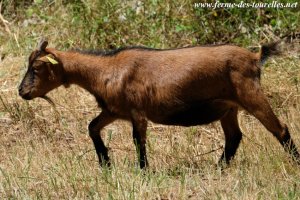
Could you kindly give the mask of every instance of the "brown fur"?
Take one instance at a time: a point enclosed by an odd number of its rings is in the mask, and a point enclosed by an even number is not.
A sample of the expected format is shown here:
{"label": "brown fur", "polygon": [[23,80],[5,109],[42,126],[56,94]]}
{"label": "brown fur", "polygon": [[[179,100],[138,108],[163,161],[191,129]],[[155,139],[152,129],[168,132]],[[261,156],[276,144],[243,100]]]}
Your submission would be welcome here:
{"label": "brown fur", "polygon": [[[110,164],[107,150],[99,134],[103,127],[117,119],[122,119],[131,121],[133,129],[133,138],[137,148],[141,168],[147,166],[146,147],[145,148],[146,138],[147,120],[163,124],[188,126],[206,124],[220,119],[225,136],[225,149],[219,161],[228,163],[234,155],[242,137],[242,133],[239,127],[237,119],[238,108],[243,108],[253,115],[277,138],[287,151],[291,153],[294,159],[298,161],[299,155],[286,126],[280,122],[274,114],[260,86],[260,75],[263,61],[269,56],[278,54],[276,47],[277,43],[263,45],[260,53],[253,53],[243,48],[227,45],[204,47],[195,47],[167,50],[154,50],[138,48],[133,48],[121,51],[108,55],[96,55],[70,51],[60,51],[47,47],[41,43],[39,49],[32,53],[29,59],[28,71],[21,84],[19,90],[20,95],[27,100],[45,96],[49,91],[61,85],[77,84],[93,94],[103,111],[89,124],[89,131],[101,163]],[[58,64],[51,64],[46,58],[46,54],[58,61]],[[36,74],[32,73],[35,68]]]}

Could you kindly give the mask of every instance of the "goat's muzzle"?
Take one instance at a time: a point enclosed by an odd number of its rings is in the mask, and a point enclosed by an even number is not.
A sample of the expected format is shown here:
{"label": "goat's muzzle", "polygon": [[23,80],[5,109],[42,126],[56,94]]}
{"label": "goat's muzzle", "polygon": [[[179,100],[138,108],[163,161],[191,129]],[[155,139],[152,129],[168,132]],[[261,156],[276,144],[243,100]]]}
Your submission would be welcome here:
{"label": "goat's muzzle", "polygon": [[32,98],[30,92],[31,91],[24,91],[24,89],[21,84],[18,89],[19,95],[20,96],[24,99],[27,100],[31,100]]}

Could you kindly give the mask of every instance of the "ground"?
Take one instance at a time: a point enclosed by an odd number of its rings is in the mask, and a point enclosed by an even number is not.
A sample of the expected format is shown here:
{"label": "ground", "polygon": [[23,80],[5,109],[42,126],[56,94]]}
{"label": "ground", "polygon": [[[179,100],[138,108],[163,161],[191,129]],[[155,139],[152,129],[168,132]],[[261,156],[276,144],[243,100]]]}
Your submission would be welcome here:
{"label": "ground", "polygon": [[[230,166],[221,172],[216,166],[217,161],[223,150],[224,144],[223,132],[218,121],[210,125],[186,128],[175,126],[166,126],[150,123],[148,129],[148,141],[147,146],[150,168],[145,171],[141,171],[138,166],[129,122],[118,121],[106,127],[102,132],[102,136],[109,149],[109,153],[113,163],[111,169],[100,169],[95,152],[87,131],[88,124],[100,111],[93,97],[85,91],[75,86],[66,89],[62,87],[48,94],[56,104],[55,108],[41,98],[30,101],[24,101],[17,95],[17,88],[25,72],[26,56],[16,57],[8,54],[0,63],[0,198],[16,199],[130,199],[300,199],[300,179],[299,166],[293,162],[273,136],[253,117],[241,110],[239,116],[239,120],[244,136],[236,156]],[[288,125],[296,144],[300,149],[300,126],[299,63],[299,58],[296,54],[269,60],[264,67],[262,77],[262,85],[277,116]]]}

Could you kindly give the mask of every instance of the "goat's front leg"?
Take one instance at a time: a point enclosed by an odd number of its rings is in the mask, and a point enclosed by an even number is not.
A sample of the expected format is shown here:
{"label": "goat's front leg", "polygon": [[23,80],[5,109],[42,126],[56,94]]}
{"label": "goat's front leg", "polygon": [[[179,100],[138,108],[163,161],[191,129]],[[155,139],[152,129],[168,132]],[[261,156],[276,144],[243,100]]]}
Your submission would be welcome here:
{"label": "goat's front leg", "polygon": [[[100,166],[105,165],[110,166],[110,163],[108,155],[108,150],[104,144],[100,134],[101,129],[105,127],[107,125],[115,120],[117,118],[115,118],[107,111],[103,110],[97,117],[93,119],[89,125],[89,134],[94,144],[99,160],[99,162]],[[103,161],[104,158],[104,163]]]}
{"label": "goat's front leg", "polygon": [[132,119],[133,135],[134,144],[135,144],[138,155],[139,165],[140,163],[140,168],[142,169],[148,166],[148,163],[146,153],[146,136],[147,126],[147,122],[146,118],[142,115],[138,113],[133,113]]}

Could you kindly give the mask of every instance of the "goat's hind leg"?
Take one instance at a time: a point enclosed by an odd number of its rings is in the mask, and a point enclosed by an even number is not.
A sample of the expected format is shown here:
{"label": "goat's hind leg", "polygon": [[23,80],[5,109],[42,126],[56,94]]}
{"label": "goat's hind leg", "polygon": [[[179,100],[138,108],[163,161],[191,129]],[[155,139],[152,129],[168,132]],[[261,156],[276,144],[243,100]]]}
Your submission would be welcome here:
{"label": "goat's hind leg", "polygon": [[223,164],[229,164],[230,161],[234,156],[242,138],[242,133],[239,127],[237,115],[238,115],[238,107],[233,107],[235,108],[231,108],[221,120],[221,124],[224,132],[225,138],[225,149],[219,161],[219,166],[223,166]]}
{"label": "goat's hind leg", "polygon": [[241,104],[248,112],[256,117],[265,127],[268,130],[275,136],[284,148],[292,157],[300,165],[300,155],[291,137],[287,127],[285,124],[281,123],[272,110],[265,96],[259,88],[255,93],[250,93],[254,91],[246,92],[247,90],[240,91],[240,100]]}
{"label": "goat's hind leg", "polygon": [[108,111],[103,110],[99,115],[90,122],[89,127],[89,134],[94,144],[99,161],[100,166],[107,165],[105,166],[110,166],[110,161],[108,155],[108,150],[104,144],[100,134],[101,129],[105,127],[107,125],[115,120],[116,119],[107,112]]}

